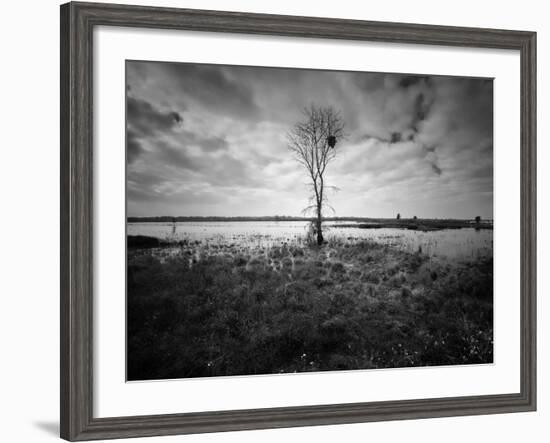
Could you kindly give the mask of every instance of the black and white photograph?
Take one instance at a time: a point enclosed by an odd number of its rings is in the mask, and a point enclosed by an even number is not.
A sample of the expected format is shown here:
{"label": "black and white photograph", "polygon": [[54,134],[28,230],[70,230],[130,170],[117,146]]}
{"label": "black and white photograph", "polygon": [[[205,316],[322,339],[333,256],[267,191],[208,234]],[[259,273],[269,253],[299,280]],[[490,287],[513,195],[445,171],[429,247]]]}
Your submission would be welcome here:
{"label": "black and white photograph", "polygon": [[481,78],[136,61],[126,61],[127,218],[127,375],[128,381],[181,378],[493,363],[493,79]]}
{"label": "black and white photograph", "polygon": [[465,0],[457,9],[438,1],[339,2],[214,0],[93,0],[65,2],[31,0],[4,4],[3,59],[2,253],[2,396],[3,425],[0,440],[11,443],[75,441],[125,441],[229,443],[363,443],[366,439],[388,443],[537,442],[543,440],[550,421],[550,385],[539,380],[550,368],[550,349],[541,338],[548,336],[550,309],[544,294],[550,290],[550,229],[550,198],[538,198],[550,185],[550,148],[550,131],[546,131],[550,108],[545,81],[550,73],[550,9],[533,0],[509,3],[502,14],[502,2]]}

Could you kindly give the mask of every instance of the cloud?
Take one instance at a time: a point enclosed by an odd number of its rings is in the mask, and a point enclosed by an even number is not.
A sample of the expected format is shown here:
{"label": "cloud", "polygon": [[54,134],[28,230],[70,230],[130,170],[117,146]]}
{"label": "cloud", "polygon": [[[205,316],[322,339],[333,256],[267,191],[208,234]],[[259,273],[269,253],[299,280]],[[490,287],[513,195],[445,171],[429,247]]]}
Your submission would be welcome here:
{"label": "cloud", "polygon": [[144,152],[144,148],[139,140],[139,138],[135,132],[131,130],[127,130],[127,146],[126,144],[127,151],[127,159],[128,163],[132,163]]}
{"label": "cloud", "polygon": [[129,95],[127,98],[126,108],[127,112],[127,122],[129,127],[137,133],[141,135],[151,135],[155,132],[159,132],[169,130],[180,124],[183,120],[180,114],[175,111],[162,111],[155,107],[147,101],[135,98]]}
{"label": "cloud", "polygon": [[182,145],[187,146],[191,145],[196,146],[203,150],[207,152],[213,152],[227,149],[228,145],[227,141],[223,137],[219,136],[205,136],[185,130],[178,133],[176,137],[177,141]]}
{"label": "cloud", "polygon": [[441,175],[442,173],[442,172],[441,168],[434,162],[429,163],[431,164],[432,169],[437,175]]}
{"label": "cloud", "polygon": [[[227,112],[240,118],[253,117],[258,111],[251,88],[237,76],[231,67],[178,63],[131,62],[127,64],[127,79],[133,91],[144,97],[152,96],[161,103],[170,103],[186,108],[188,103],[196,109],[212,113]],[[156,88],[153,93],[150,88]]]}
{"label": "cloud", "polygon": [[312,103],[332,106],[340,110],[346,125],[347,138],[339,142],[339,155],[327,171],[327,182],[341,189],[329,197],[338,215],[389,216],[410,211],[421,217],[477,215],[492,217],[493,143],[493,87],[490,79],[413,75],[145,62],[127,62],[128,104],[127,148],[129,187],[129,214],[139,215],[202,214],[235,215],[298,214],[307,203],[307,179],[300,165],[293,161],[286,146],[286,134],[295,123],[302,119],[302,109]]}
{"label": "cloud", "polygon": [[427,83],[431,81],[431,80],[430,76],[412,75],[404,75],[399,77],[398,83],[400,87],[405,89],[418,84],[418,83],[425,82]]}

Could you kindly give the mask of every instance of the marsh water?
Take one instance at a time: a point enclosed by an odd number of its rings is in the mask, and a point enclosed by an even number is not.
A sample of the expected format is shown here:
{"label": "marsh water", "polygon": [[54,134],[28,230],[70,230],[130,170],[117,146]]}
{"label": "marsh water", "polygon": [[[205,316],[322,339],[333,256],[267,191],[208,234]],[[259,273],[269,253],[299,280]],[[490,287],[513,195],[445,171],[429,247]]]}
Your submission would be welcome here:
{"label": "marsh water", "polygon": [[[201,221],[197,222],[188,221],[173,223],[127,223],[127,235],[142,235],[154,237],[167,241],[180,241],[195,242],[206,245],[232,245],[241,247],[260,248],[286,244],[301,244],[306,240],[309,223],[305,221]],[[343,223],[329,223],[325,225],[324,236],[327,241],[336,240],[354,242],[368,239],[410,252],[420,252],[432,256],[466,259],[493,255],[493,230],[477,230],[473,228],[451,229],[424,232],[424,231],[390,228],[365,229],[358,227],[349,227],[355,223],[345,222],[345,228]]]}

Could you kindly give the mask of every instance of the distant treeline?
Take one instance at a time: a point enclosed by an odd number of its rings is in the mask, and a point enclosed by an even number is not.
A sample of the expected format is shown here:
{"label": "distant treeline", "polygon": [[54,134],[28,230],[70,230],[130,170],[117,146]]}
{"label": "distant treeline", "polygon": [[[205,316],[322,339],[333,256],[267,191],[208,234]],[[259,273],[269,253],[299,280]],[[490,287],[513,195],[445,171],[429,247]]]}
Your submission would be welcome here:
{"label": "distant treeline", "polygon": [[[128,217],[128,223],[143,223],[152,222],[163,223],[198,221],[227,221],[231,222],[248,221],[310,221],[314,219],[310,217],[275,216],[235,216],[231,217],[225,216],[155,216],[151,217]],[[351,218],[345,218],[341,220],[354,220]]]}
{"label": "distant treeline", "polygon": [[[225,221],[229,222],[278,221],[313,221],[314,217],[278,216],[235,216],[231,217],[225,216],[164,216],[142,217],[127,217],[128,223],[167,223],[197,221]],[[458,225],[471,224],[476,219],[438,219],[404,218],[397,219],[393,218],[344,217],[326,217],[322,220],[329,222],[333,221],[352,221],[356,222],[386,224],[391,223],[392,225],[399,224],[406,224],[414,220],[415,223],[422,223],[429,222],[448,225]],[[492,224],[492,220],[481,220],[481,224]]]}
{"label": "distant treeline", "polygon": [[[289,215],[284,215],[246,216],[237,216],[231,217],[210,215],[202,216],[198,215],[186,216],[178,216],[163,215],[151,217],[128,217],[128,223],[145,223],[149,222],[154,223],[165,223],[192,221],[310,221],[315,219],[312,217],[296,217]],[[424,219],[411,217],[409,218],[404,217],[398,220],[394,218],[351,217],[323,217],[323,221],[346,221],[369,222],[375,223],[389,221],[393,223],[403,220],[433,220],[439,222],[457,222],[474,221],[474,218],[469,219],[447,218],[426,218]],[[492,220],[485,220],[481,219],[482,223],[492,222]]]}

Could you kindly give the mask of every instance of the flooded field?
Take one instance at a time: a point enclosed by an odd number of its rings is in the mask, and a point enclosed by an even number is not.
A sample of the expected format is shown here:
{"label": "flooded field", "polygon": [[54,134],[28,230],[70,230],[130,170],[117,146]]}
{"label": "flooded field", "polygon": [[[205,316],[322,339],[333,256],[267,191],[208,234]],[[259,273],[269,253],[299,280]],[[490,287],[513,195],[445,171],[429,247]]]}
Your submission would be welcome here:
{"label": "flooded field", "polygon": [[189,222],[174,223],[129,223],[127,256],[129,380],[137,380],[419,366],[491,363],[493,358],[493,287],[492,230],[468,228],[425,231],[395,228],[359,228],[348,222],[345,226],[329,223],[324,231],[326,243],[321,246],[307,240],[308,222]]}
{"label": "flooded field", "polygon": [[[306,241],[308,226],[308,222],[302,221],[259,222],[255,221],[240,222],[206,222],[153,223],[127,223],[127,235],[141,235],[155,237],[161,240],[199,244],[206,248],[217,246],[252,250],[284,245],[293,246],[300,246]],[[493,230],[477,230],[473,228],[447,229],[426,232],[415,230],[388,228],[368,229],[348,227],[354,223],[345,222],[346,227],[342,227],[343,223],[326,223],[324,234],[327,241],[343,241],[350,243],[366,240],[377,242],[407,252],[420,252],[432,257],[467,259],[473,259],[493,255]]]}

